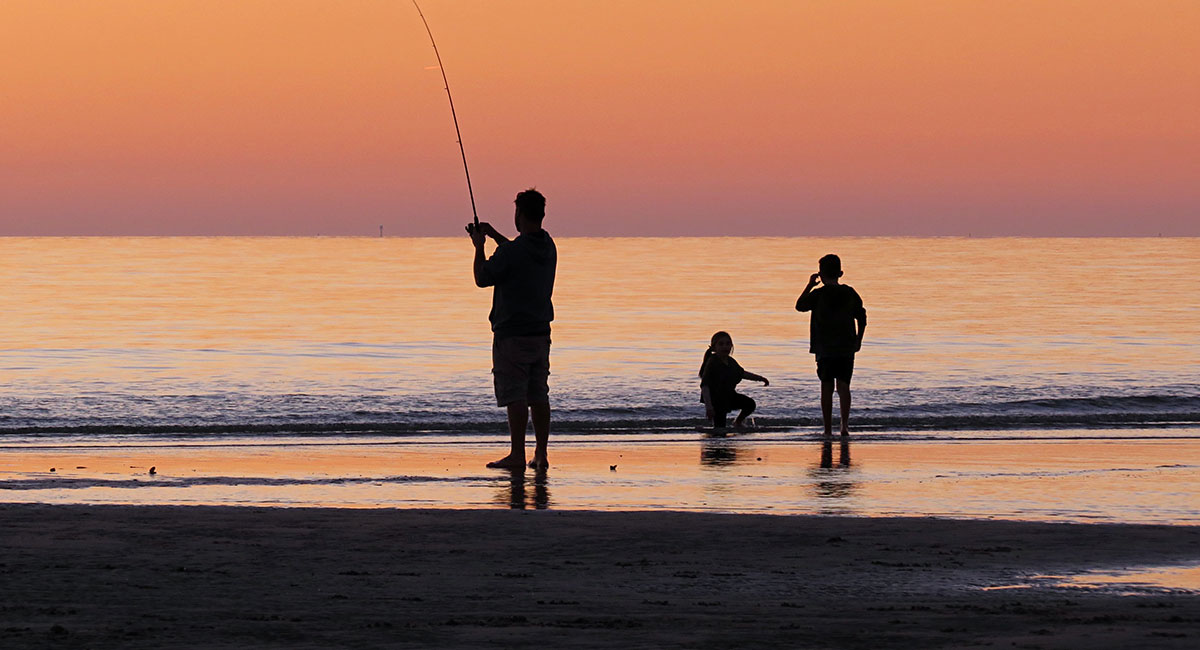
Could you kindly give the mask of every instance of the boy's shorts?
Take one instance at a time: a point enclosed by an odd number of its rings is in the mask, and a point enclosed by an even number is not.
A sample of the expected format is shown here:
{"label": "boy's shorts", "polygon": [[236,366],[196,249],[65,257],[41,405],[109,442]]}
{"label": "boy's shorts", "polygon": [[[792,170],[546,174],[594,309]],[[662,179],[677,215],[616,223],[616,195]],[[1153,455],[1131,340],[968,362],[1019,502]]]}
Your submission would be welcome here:
{"label": "boy's shorts", "polygon": [[524,400],[531,404],[549,404],[548,387],[550,340],[548,335],[506,337],[493,342],[493,376],[495,393],[498,406],[506,406],[514,402]]}
{"label": "boy's shorts", "polygon": [[854,365],[854,358],[852,355],[847,357],[837,357],[819,358],[817,361],[817,375],[823,382],[837,380],[846,384],[850,383],[852,377]]}

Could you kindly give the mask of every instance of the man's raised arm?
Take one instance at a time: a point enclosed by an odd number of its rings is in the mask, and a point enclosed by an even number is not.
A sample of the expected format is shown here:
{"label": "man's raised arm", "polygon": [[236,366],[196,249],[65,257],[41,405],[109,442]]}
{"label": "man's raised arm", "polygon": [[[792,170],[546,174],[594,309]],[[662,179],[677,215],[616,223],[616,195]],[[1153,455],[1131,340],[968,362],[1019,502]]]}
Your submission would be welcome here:
{"label": "man's raised arm", "polygon": [[481,222],[477,224],[467,224],[466,229],[471,238],[475,248],[473,267],[473,273],[476,286],[481,288],[494,285],[495,281],[486,270],[486,256],[484,252],[484,244],[486,237],[491,236],[499,246],[510,241],[487,222]]}

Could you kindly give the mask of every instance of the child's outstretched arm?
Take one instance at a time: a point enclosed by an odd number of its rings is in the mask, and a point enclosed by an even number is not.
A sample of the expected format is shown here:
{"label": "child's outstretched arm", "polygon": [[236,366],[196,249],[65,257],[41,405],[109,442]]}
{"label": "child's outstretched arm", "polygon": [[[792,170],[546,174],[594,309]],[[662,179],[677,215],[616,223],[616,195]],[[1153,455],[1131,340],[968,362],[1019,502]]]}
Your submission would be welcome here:
{"label": "child's outstretched arm", "polygon": [[749,379],[749,380],[762,382],[765,386],[769,386],[769,380],[766,378],[760,375],[746,371],[742,374],[744,379]]}

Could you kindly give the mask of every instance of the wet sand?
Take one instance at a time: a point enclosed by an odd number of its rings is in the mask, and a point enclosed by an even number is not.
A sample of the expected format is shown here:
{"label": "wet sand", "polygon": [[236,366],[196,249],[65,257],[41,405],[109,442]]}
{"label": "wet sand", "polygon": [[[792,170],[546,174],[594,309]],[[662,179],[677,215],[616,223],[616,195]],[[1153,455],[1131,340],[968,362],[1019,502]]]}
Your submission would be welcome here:
{"label": "wet sand", "polygon": [[1200,561],[1200,527],[893,518],[739,515],[669,512],[609,512],[482,510],[378,510],[148,506],[2,505],[0,535],[0,646],[9,648],[46,646],[92,648],[234,647],[752,647],[911,648],[983,646],[1038,648],[1194,648],[1200,636],[1200,592],[1145,589],[1134,596],[1108,590],[1027,586],[1030,576],[1139,565],[1157,566]]}
{"label": "wet sand", "polygon": [[298,437],[157,441],[119,440],[81,445],[0,448],[0,502],[114,505],[227,505],[277,507],[361,507],[481,509],[510,507],[559,510],[673,510],[734,513],[944,517],[1018,520],[1200,525],[1200,463],[1200,436],[1169,440],[1142,439],[1153,430],[1130,430],[1122,432],[1071,432],[1067,435],[1120,433],[1125,439],[870,441],[773,440],[768,433],[663,441],[649,435],[607,439],[559,433],[550,457],[554,467],[544,477],[528,473],[517,481],[505,472],[483,467],[504,452],[497,440],[314,440]]}

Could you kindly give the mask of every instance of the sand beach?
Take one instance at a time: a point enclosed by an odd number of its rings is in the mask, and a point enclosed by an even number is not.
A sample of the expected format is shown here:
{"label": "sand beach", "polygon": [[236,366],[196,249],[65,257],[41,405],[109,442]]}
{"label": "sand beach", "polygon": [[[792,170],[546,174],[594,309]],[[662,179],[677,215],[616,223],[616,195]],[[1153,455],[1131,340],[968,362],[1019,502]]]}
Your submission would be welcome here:
{"label": "sand beach", "polygon": [[560,434],[548,473],[485,470],[498,445],[485,437],[352,438],[287,436],[22,439],[0,453],[0,646],[7,648],[409,647],[924,648],[980,646],[1038,648],[1192,648],[1200,634],[1200,527],[1197,523],[1197,437],[1190,428],[1067,431],[882,433],[826,442],[803,432],[759,432],[715,438],[680,433]]}
{"label": "sand beach", "polygon": [[805,516],[725,515],[699,513],[542,511],[0,505],[4,605],[0,606],[0,643],[5,647],[153,648],[197,647],[713,647],[914,648],[979,646],[1037,648],[1192,648],[1200,634],[1200,587],[1063,585],[1067,577],[1091,569],[1195,564],[1200,558],[1200,527]]}

